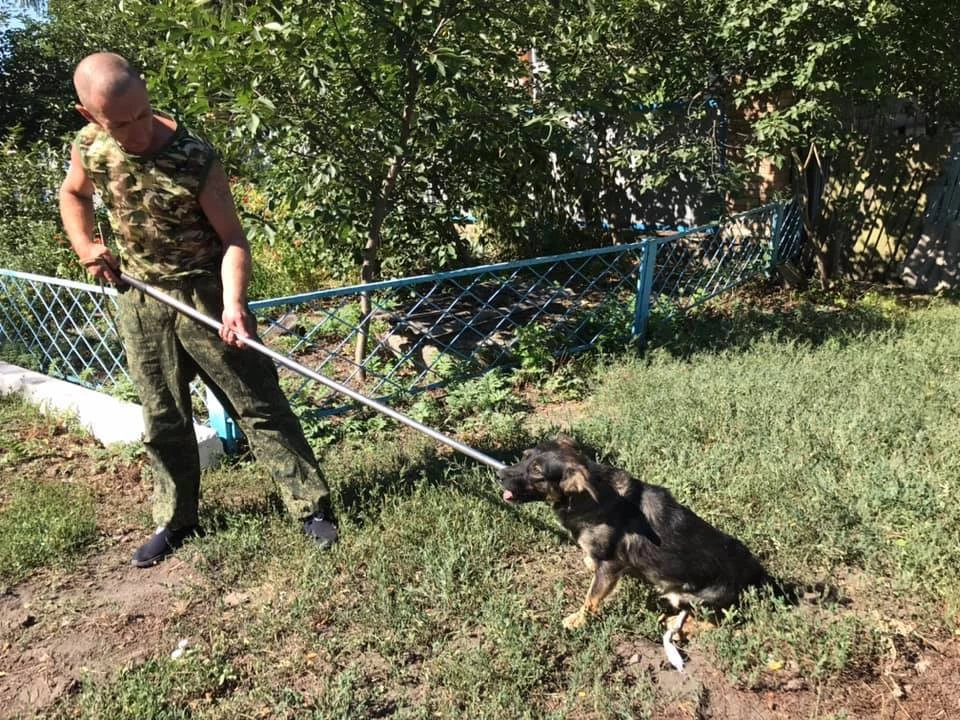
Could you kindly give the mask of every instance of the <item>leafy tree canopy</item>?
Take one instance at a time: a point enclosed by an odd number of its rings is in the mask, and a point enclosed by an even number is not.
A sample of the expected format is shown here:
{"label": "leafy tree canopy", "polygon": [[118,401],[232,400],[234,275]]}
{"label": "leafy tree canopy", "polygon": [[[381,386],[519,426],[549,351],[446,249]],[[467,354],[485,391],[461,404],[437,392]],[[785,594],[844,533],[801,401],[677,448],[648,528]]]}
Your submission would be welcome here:
{"label": "leafy tree canopy", "polygon": [[[143,67],[158,107],[174,110],[219,147],[233,176],[252,238],[279,258],[284,271],[312,284],[323,277],[350,278],[361,263],[364,277],[432,270],[480,253],[487,257],[532,254],[599,240],[605,220],[624,219],[637,204],[668,205],[686,183],[702,194],[716,194],[736,184],[739,170],[764,155],[782,159],[813,142],[828,151],[842,147],[855,114],[905,100],[944,123],[960,116],[960,64],[955,43],[960,17],[931,0],[612,0],[502,2],[497,0],[333,0],[329,2],[246,0],[128,0],[115,4],[75,0],[50,0],[45,20],[0,32],[0,128],[20,127],[16,143],[56,145],[76,127],[70,73],[77,60],[93,50],[115,49]],[[482,230],[469,242],[454,232],[454,220],[466,211],[479,217]],[[737,116],[748,129],[740,137],[725,136],[725,121]],[[525,53],[533,47],[544,64],[532,69]],[[587,221],[586,232],[573,226],[573,215]]]}

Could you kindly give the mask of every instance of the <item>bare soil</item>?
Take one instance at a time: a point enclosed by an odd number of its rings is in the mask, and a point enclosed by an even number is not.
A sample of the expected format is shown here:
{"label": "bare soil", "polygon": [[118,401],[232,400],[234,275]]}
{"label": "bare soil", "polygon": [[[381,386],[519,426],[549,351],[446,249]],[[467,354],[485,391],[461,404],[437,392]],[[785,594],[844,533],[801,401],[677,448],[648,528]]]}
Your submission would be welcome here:
{"label": "bare soil", "polygon": [[71,569],[41,571],[0,595],[0,717],[21,717],[47,708],[65,693],[77,688],[83,675],[95,679],[161,651],[175,648],[177,640],[166,631],[174,620],[191,609],[178,599],[184,586],[199,581],[191,569],[175,559],[145,572],[130,565],[131,556],[146,535],[142,516],[150,492],[141,478],[142,459],[119,460],[104,452],[95,440],[71,434],[62,423],[43,424],[21,431],[23,441],[42,442],[46,452],[19,465],[20,474],[55,481],[84,483],[95,495],[98,527],[101,533],[95,551]]}

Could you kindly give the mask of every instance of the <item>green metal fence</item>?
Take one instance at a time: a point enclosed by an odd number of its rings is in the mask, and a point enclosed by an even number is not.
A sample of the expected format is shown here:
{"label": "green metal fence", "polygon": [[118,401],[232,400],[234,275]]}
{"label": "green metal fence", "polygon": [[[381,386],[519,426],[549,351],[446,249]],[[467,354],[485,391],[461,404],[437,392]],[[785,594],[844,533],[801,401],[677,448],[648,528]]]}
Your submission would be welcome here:
{"label": "green metal fence", "polygon": [[[259,319],[263,343],[316,371],[371,396],[387,397],[420,391],[455,378],[479,374],[491,368],[517,363],[526,351],[570,355],[600,346],[618,348],[631,341],[644,343],[650,313],[682,312],[771,269],[800,252],[800,217],[793,204],[771,204],[717,223],[621,245],[251,302]],[[0,350],[3,358],[31,366],[43,372],[98,388],[129,382],[114,322],[116,290],[0,269]],[[343,402],[324,388],[291,373],[284,380],[287,390],[325,412],[339,409]],[[363,353],[356,353],[356,339],[364,327],[368,339]],[[366,299],[370,311],[361,313],[361,297]]]}

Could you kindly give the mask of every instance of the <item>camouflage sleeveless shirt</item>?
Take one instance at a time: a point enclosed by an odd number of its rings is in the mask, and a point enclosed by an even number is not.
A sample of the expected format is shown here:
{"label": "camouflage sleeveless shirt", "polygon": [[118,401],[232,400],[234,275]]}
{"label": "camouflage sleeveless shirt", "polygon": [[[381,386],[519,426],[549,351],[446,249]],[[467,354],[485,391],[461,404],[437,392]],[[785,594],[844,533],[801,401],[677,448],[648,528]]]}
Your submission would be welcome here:
{"label": "camouflage sleeveless shirt", "polygon": [[124,269],[135,276],[151,281],[218,272],[222,253],[221,241],[200,206],[198,198],[216,154],[212,147],[192,135],[178,122],[173,135],[161,149],[149,156],[137,156],[126,153],[102,128],[91,122],[79,132],[74,143],[79,153],[85,171],[110,213],[111,224],[118,239]]}

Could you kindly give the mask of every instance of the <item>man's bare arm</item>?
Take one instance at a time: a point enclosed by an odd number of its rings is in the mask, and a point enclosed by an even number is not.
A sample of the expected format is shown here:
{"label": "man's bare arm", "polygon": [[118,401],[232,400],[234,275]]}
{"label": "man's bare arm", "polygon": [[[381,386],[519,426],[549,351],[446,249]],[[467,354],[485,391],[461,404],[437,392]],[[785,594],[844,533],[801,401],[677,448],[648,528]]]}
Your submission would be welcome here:
{"label": "man's bare arm", "polygon": [[251,270],[251,260],[250,249],[238,217],[226,174],[222,164],[215,160],[199,196],[200,205],[221,241],[223,249],[221,268],[224,306],[221,335],[225,341],[235,346],[243,346],[240,338],[253,336],[255,332],[255,320],[249,313],[247,307],[247,291]]}
{"label": "man's bare arm", "polygon": [[107,246],[96,241],[94,235],[94,212],[93,201],[94,187],[84,171],[78,150],[74,146],[71,150],[71,161],[66,177],[60,188],[59,197],[60,212],[65,231],[73,249],[82,263],[94,278],[106,280],[114,284],[120,283],[116,271],[120,265]]}

